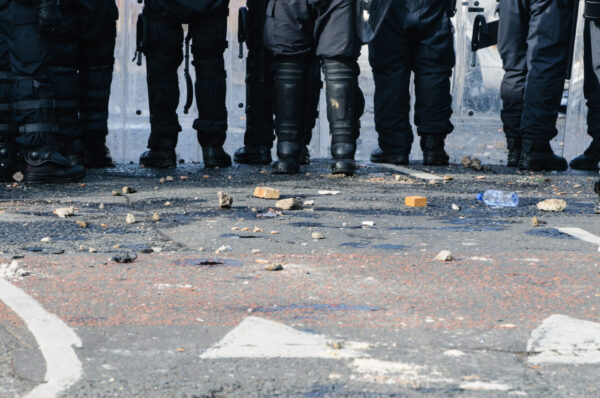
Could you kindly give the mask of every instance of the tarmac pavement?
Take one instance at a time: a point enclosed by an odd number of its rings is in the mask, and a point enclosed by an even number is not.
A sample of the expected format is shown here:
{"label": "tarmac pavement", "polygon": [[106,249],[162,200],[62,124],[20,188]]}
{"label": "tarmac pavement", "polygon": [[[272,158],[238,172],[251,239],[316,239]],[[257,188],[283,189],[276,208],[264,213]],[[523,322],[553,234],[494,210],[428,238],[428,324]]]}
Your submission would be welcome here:
{"label": "tarmac pavement", "polygon": [[[326,161],[317,160],[297,176],[272,176],[267,168],[243,166],[220,170],[205,170],[198,164],[182,164],[176,169],[157,172],[130,165],[90,173],[84,183],[61,186],[7,186],[0,189],[0,282],[0,396],[129,397],[427,397],[587,397],[600,396],[600,323],[600,216],[592,212],[597,196],[592,190],[597,173],[522,173],[497,165],[478,172],[459,165],[427,169],[416,163],[405,169],[363,164],[355,178],[331,177]],[[256,185],[279,188],[282,198],[295,197],[305,202],[304,207],[270,218],[256,217],[275,207],[275,201],[251,196]],[[474,197],[487,189],[515,190],[521,198],[517,208],[489,208]],[[567,201],[565,211],[549,213],[538,210],[535,204],[550,197]],[[427,196],[428,207],[411,208],[404,205],[405,195]],[[218,209],[217,191],[225,191],[235,198],[231,209]],[[63,219],[52,213],[58,208],[75,206],[75,215]],[[440,250],[451,250],[453,261],[434,260]],[[112,196],[125,186],[137,192]],[[265,267],[281,263],[281,271],[265,271]],[[335,195],[320,195],[319,190],[340,191]],[[127,214],[134,214],[136,223],[126,223]],[[544,224],[532,226],[534,215]],[[324,239],[313,239],[313,233],[321,233]]]}

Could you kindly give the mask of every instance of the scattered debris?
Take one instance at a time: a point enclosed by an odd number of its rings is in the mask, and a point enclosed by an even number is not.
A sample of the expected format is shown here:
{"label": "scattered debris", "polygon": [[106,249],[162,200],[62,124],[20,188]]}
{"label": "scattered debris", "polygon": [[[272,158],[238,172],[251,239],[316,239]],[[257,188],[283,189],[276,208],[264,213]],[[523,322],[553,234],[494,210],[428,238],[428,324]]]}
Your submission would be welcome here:
{"label": "scattered debris", "polygon": [[166,176],[165,181],[168,182],[172,182],[174,181],[174,177],[170,176]]}
{"label": "scattered debris", "polygon": [[470,157],[471,156],[465,155],[461,160],[462,165],[467,168],[471,166],[472,161]]}
{"label": "scattered debris", "polygon": [[234,227],[233,228],[232,226],[231,231],[236,231],[240,230],[240,228],[236,226]]}
{"label": "scattered debris", "polygon": [[116,244],[112,246],[114,250],[115,249],[119,249],[121,248],[121,244]]}
{"label": "scattered debris", "polygon": [[338,341],[335,341],[327,344],[333,349],[337,350],[341,350],[343,347],[343,346],[342,342]]}
{"label": "scattered debris", "polygon": [[280,191],[278,189],[267,187],[256,187],[254,191],[253,195],[258,198],[269,199],[279,199],[280,195]]}
{"label": "scattered debris", "polygon": [[454,177],[448,175],[444,175],[443,178],[444,181],[450,181],[454,179]]}
{"label": "scattered debris", "polygon": [[123,194],[120,191],[116,190],[112,190],[112,196],[120,196]]}
{"label": "scattered debris", "polygon": [[161,253],[163,249],[161,248],[163,247],[152,247],[153,252],[156,253]]}
{"label": "scattered debris", "polygon": [[73,206],[69,206],[71,207],[58,208],[52,213],[62,218],[70,217],[74,215],[76,210]]}
{"label": "scattered debris", "polygon": [[307,206],[311,206],[314,205],[314,200],[307,200],[309,201],[305,201],[304,200],[303,205]]}
{"label": "scattered debris", "polygon": [[45,237],[41,239],[40,242],[43,243],[49,243],[53,240],[49,237]]}
{"label": "scattered debris", "polygon": [[427,205],[427,199],[426,197],[418,196],[408,196],[406,197],[405,198],[405,205],[411,207],[426,207]]}
{"label": "scattered debris", "polygon": [[180,176],[180,180],[182,181],[186,181],[190,178],[187,176]]}
{"label": "scattered debris", "polygon": [[561,199],[548,199],[537,203],[537,207],[539,210],[551,212],[562,212],[567,206],[567,204],[565,200]]}
{"label": "scattered debris", "polygon": [[225,253],[223,252],[228,252],[232,251],[232,248],[230,246],[224,245],[220,247],[215,251],[216,254]]}
{"label": "scattered debris", "polygon": [[233,203],[233,197],[227,193],[218,190],[219,207],[225,209],[230,209]]}
{"label": "scattered debris", "polygon": [[154,212],[151,217],[153,221],[160,221],[161,219],[161,218],[158,212]]}
{"label": "scattered debris", "polygon": [[257,259],[256,258],[255,263],[260,264],[269,264],[270,262],[269,260],[263,259]]}
{"label": "scattered debris", "polygon": [[135,217],[132,213],[127,214],[127,215],[125,220],[127,224],[134,224],[136,221]]}
{"label": "scattered debris", "polygon": [[122,188],[122,193],[125,194],[132,194],[137,192],[136,190],[130,187],[125,186],[123,187]]}
{"label": "scattered debris", "polygon": [[452,207],[451,205],[452,210],[459,211],[461,210],[461,207],[458,205],[454,203],[453,202]]}
{"label": "scattered debris", "polygon": [[162,184],[166,183],[165,182],[165,178],[163,177],[159,179],[159,183]]}
{"label": "scattered debris", "polygon": [[259,249],[253,249],[251,252],[251,254],[260,254],[261,252],[261,250]]}
{"label": "scattered debris", "polygon": [[0,263],[0,278],[7,279],[12,279],[20,277],[28,276],[32,273],[29,271],[22,269],[20,262],[14,260],[9,263]]}
{"label": "scattered debris", "polygon": [[283,270],[283,266],[281,264],[277,263],[273,263],[266,266],[265,269],[267,271],[279,271]]}
{"label": "scattered debris", "polygon": [[172,202],[168,201],[167,201],[163,204],[166,206],[171,206],[172,204]]}
{"label": "scattered debris", "polygon": [[280,211],[269,208],[267,212],[263,213],[260,213],[256,214],[256,217],[259,218],[274,218],[280,216],[282,216],[282,213]]}
{"label": "scattered debris", "polygon": [[452,261],[453,259],[451,252],[448,250],[443,250],[437,254],[434,260],[446,262],[448,261]]}
{"label": "scattered debris", "polygon": [[325,239],[325,237],[322,233],[318,232],[313,232],[312,235],[312,239]]}
{"label": "scattered debris", "polygon": [[118,255],[111,257],[110,260],[117,263],[130,263],[136,260],[138,256],[134,253],[125,253],[127,254]]}
{"label": "scattered debris", "polygon": [[89,253],[96,253],[99,251],[95,248],[90,248],[88,249]]}
{"label": "scattered debris", "polygon": [[282,210],[296,210],[301,209],[303,205],[302,201],[298,200],[294,198],[290,198],[286,199],[278,200],[275,205],[278,208]]}
{"label": "scattered debris", "polygon": [[12,177],[13,179],[14,180],[18,182],[22,182],[24,178],[24,176],[22,172],[18,171],[19,172],[14,173]]}
{"label": "scattered debris", "polygon": [[263,232],[263,229],[255,226],[253,230],[254,233],[258,233]]}
{"label": "scattered debris", "polygon": [[373,221],[362,221],[362,226],[365,227],[373,227],[375,224],[375,222]]}
{"label": "scattered debris", "polygon": [[471,157],[467,155],[468,156],[464,156],[461,160],[462,165],[466,168],[471,168],[477,171],[479,171],[483,170],[480,159],[473,157],[472,159]]}
{"label": "scattered debris", "polygon": [[103,210],[105,207],[104,203],[100,203],[99,207],[97,207],[101,210]]}
{"label": "scattered debris", "polygon": [[279,231],[274,230],[270,231],[271,236],[272,235],[276,235],[279,234]]}
{"label": "scattered debris", "polygon": [[84,221],[80,220],[79,219],[76,223],[79,227],[83,228],[87,228],[88,227],[88,223]]}
{"label": "scattered debris", "polygon": [[337,195],[341,193],[340,191],[328,190],[319,190],[318,193],[320,195]]}
{"label": "scattered debris", "polygon": [[245,232],[250,232],[252,229],[248,227],[244,227],[240,229],[242,230],[240,231]]}
{"label": "scattered debris", "polygon": [[533,218],[532,216],[531,222],[532,226],[536,227],[540,225],[546,224],[546,222],[541,220],[534,216]]}

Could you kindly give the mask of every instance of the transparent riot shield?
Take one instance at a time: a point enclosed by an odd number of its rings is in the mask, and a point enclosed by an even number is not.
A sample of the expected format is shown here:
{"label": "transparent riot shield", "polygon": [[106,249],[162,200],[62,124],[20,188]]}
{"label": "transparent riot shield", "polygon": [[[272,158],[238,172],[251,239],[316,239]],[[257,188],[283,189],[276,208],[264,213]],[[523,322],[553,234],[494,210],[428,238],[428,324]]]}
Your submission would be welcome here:
{"label": "transparent riot shield", "polygon": [[[116,61],[111,94],[109,126],[110,133],[107,141],[114,159],[119,162],[137,161],[140,155],[145,149],[150,131],[145,62],[143,58],[141,67],[132,61],[136,46],[136,25],[137,17],[144,7],[133,0],[118,0],[119,12],[117,45],[115,53]],[[228,27],[228,39],[229,47],[225,54],[225,64],[227,72],[227,101],[229,129],[225,149],[231,154],[243,144],[243,135],[245,128],[245,56],[247,51],[244,47],[244,58],[238,57],[237,28],[237,10],[245,4],[245,0],[231,0]],[[196,137],[196,133],[192,128],[192,124],[197,114],[194,101],[188,115],[184,115],[183,110],[187,95],[182,64],[178,72],[180,79],[179,85],[181,93],[180,104],[178,111],[179,120],[183,130],[180,134],[176,150],[179,158],[188,161],[201,161],[201,150]],[[318,123],[315,129],[312,151],[316,156],[320,156]],[[194,79],[194,67],[189,71]]]}
{"label": "transparent riot shield", "polygon": [[455,34],[456,64],[452,81],[453,109],[454,113],[452,119],[456,131],[450,135],[447,141],[447,145],[451,160],[455,162],[465,155],[476,156],[485,162],[494,164],[505,162],[505,143],[500,116],[502,104],[500,93],[501,82],[503,75],[502,62],[496,45],[472,51],[473,27],[477,19],[485,18],[488,22],[499,19],[496,13],[497,0],[470,0],[459,3],[455,20]]}
{"label": "transparent riot shield", "polygon": [[584,71],[583,53],[584,49],[584,41],[583,37],[584,27],[583,9],[584,9],[583,1],[581,1],[577,18],[577,28],[574,46],[572,67],[570,80],[568,82],[568,93],[567,106],[565,118],[564,129],[559,131],[559,141],[564,142],[564,150],[563,155],[569,160],[577,156],[581,155],[588,146],[591,140],[587,133],[587,109],[583,93]]}

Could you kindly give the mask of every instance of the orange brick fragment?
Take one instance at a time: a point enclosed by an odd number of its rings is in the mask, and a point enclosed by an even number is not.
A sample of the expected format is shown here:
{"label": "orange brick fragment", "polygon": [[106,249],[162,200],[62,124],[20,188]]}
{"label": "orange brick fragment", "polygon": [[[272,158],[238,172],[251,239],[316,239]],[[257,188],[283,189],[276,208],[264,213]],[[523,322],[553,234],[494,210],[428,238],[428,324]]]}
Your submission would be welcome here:
{"label": "orange brick fragment", "polygon": [[411,207],[423,207],[427,206],[427,199],[426,197],[418,196],[407,196],[405,199],[405,205]]}
{"label": "orange brick fragment", "polygon": [[268,199],[279,199],[280,195],[280,193],[278,189],[267,187],[256,187],[254,191],[254,196],[259,198]]}

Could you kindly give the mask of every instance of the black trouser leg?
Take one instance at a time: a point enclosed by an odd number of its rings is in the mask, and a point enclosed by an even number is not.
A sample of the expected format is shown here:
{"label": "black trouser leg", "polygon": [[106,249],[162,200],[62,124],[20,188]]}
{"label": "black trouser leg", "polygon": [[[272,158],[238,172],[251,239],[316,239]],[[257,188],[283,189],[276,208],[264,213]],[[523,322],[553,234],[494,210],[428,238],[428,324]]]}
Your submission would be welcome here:
{"label": "black trouser leg", "polygon": [[357,72],[354,60],[350,59],[331,59],[325,58],[322,63],[325,77],[327,105],[327,115],[330,127],[331,137],[331,152],[334,162],[333,167],[333,173],[351,175],[355,172],[354,156],[356,151],[356,140],[358,136],[357,115],[358,95]]}
{"label": "black trouser leg", "polygon": [[[11,113],[10,92],[14,79],[13,74],[5,70],[0,70],[0,182],[12,181],[12,175],[15,170],[17,159],[17,147],[15,141],[16,132],[15,127]],[[2,45],[0,39],[0,48]],[[0,53],[3,51],[0,49]]]}
{"label": "black trouser leg", "polygon": [[214,16],[207,20],[199,21],[189,25],[192,37],[192,50],[196,75],[195,89],[196,95],[196,103],[198,110],[198,117],[194,122],[194,127],[197,131],[198,140],[203,149],[203,155],[205,167],[227,167],[231,165],[231,158],[222,150],[226,139],[227,128],[226,89],[226,75],[223,56],[226,46],[227,19],[225,14]]}
{"label": "black trouser leg", "polygon": [[277,137],[277,150],[278,160],[273,167],[273,172],[280,174],[298,173],[303,140],[302,134],[300,130],[306,101],[306,88],[304,84],[304,79],[309,66],[309,61],[306,56],[291,57],[287,56],[276,57],[275,70],[275,126]]}
{"label": "black trouser leg", "polygon": [[310,155],[308,148],[312,138],[312,131],[316,124],[319,114],[318,110],[320,93],[323,84],[321,80],[321,62],[319,58],[312,54],[305,81],[306,93],[306,98],[304,110],[304,114],[300,128],[303,144],[300,164],[305,165],[310,163]]}
{"label": "black trouser leg", "polygon": [[180,95],[177,69],[183,60],[182,44],[183,40],[183,29],[181,25],[163,20],[155,16],[147,2],[144,11],[147,35],[145,54],[146,58],[148,93],[151,131],[148,143],[149,151],[143,153],[140,158],[140,165],[148,167],[176,167],[176,160],[175,149],[181,127],[178,120],[177,111]]}

